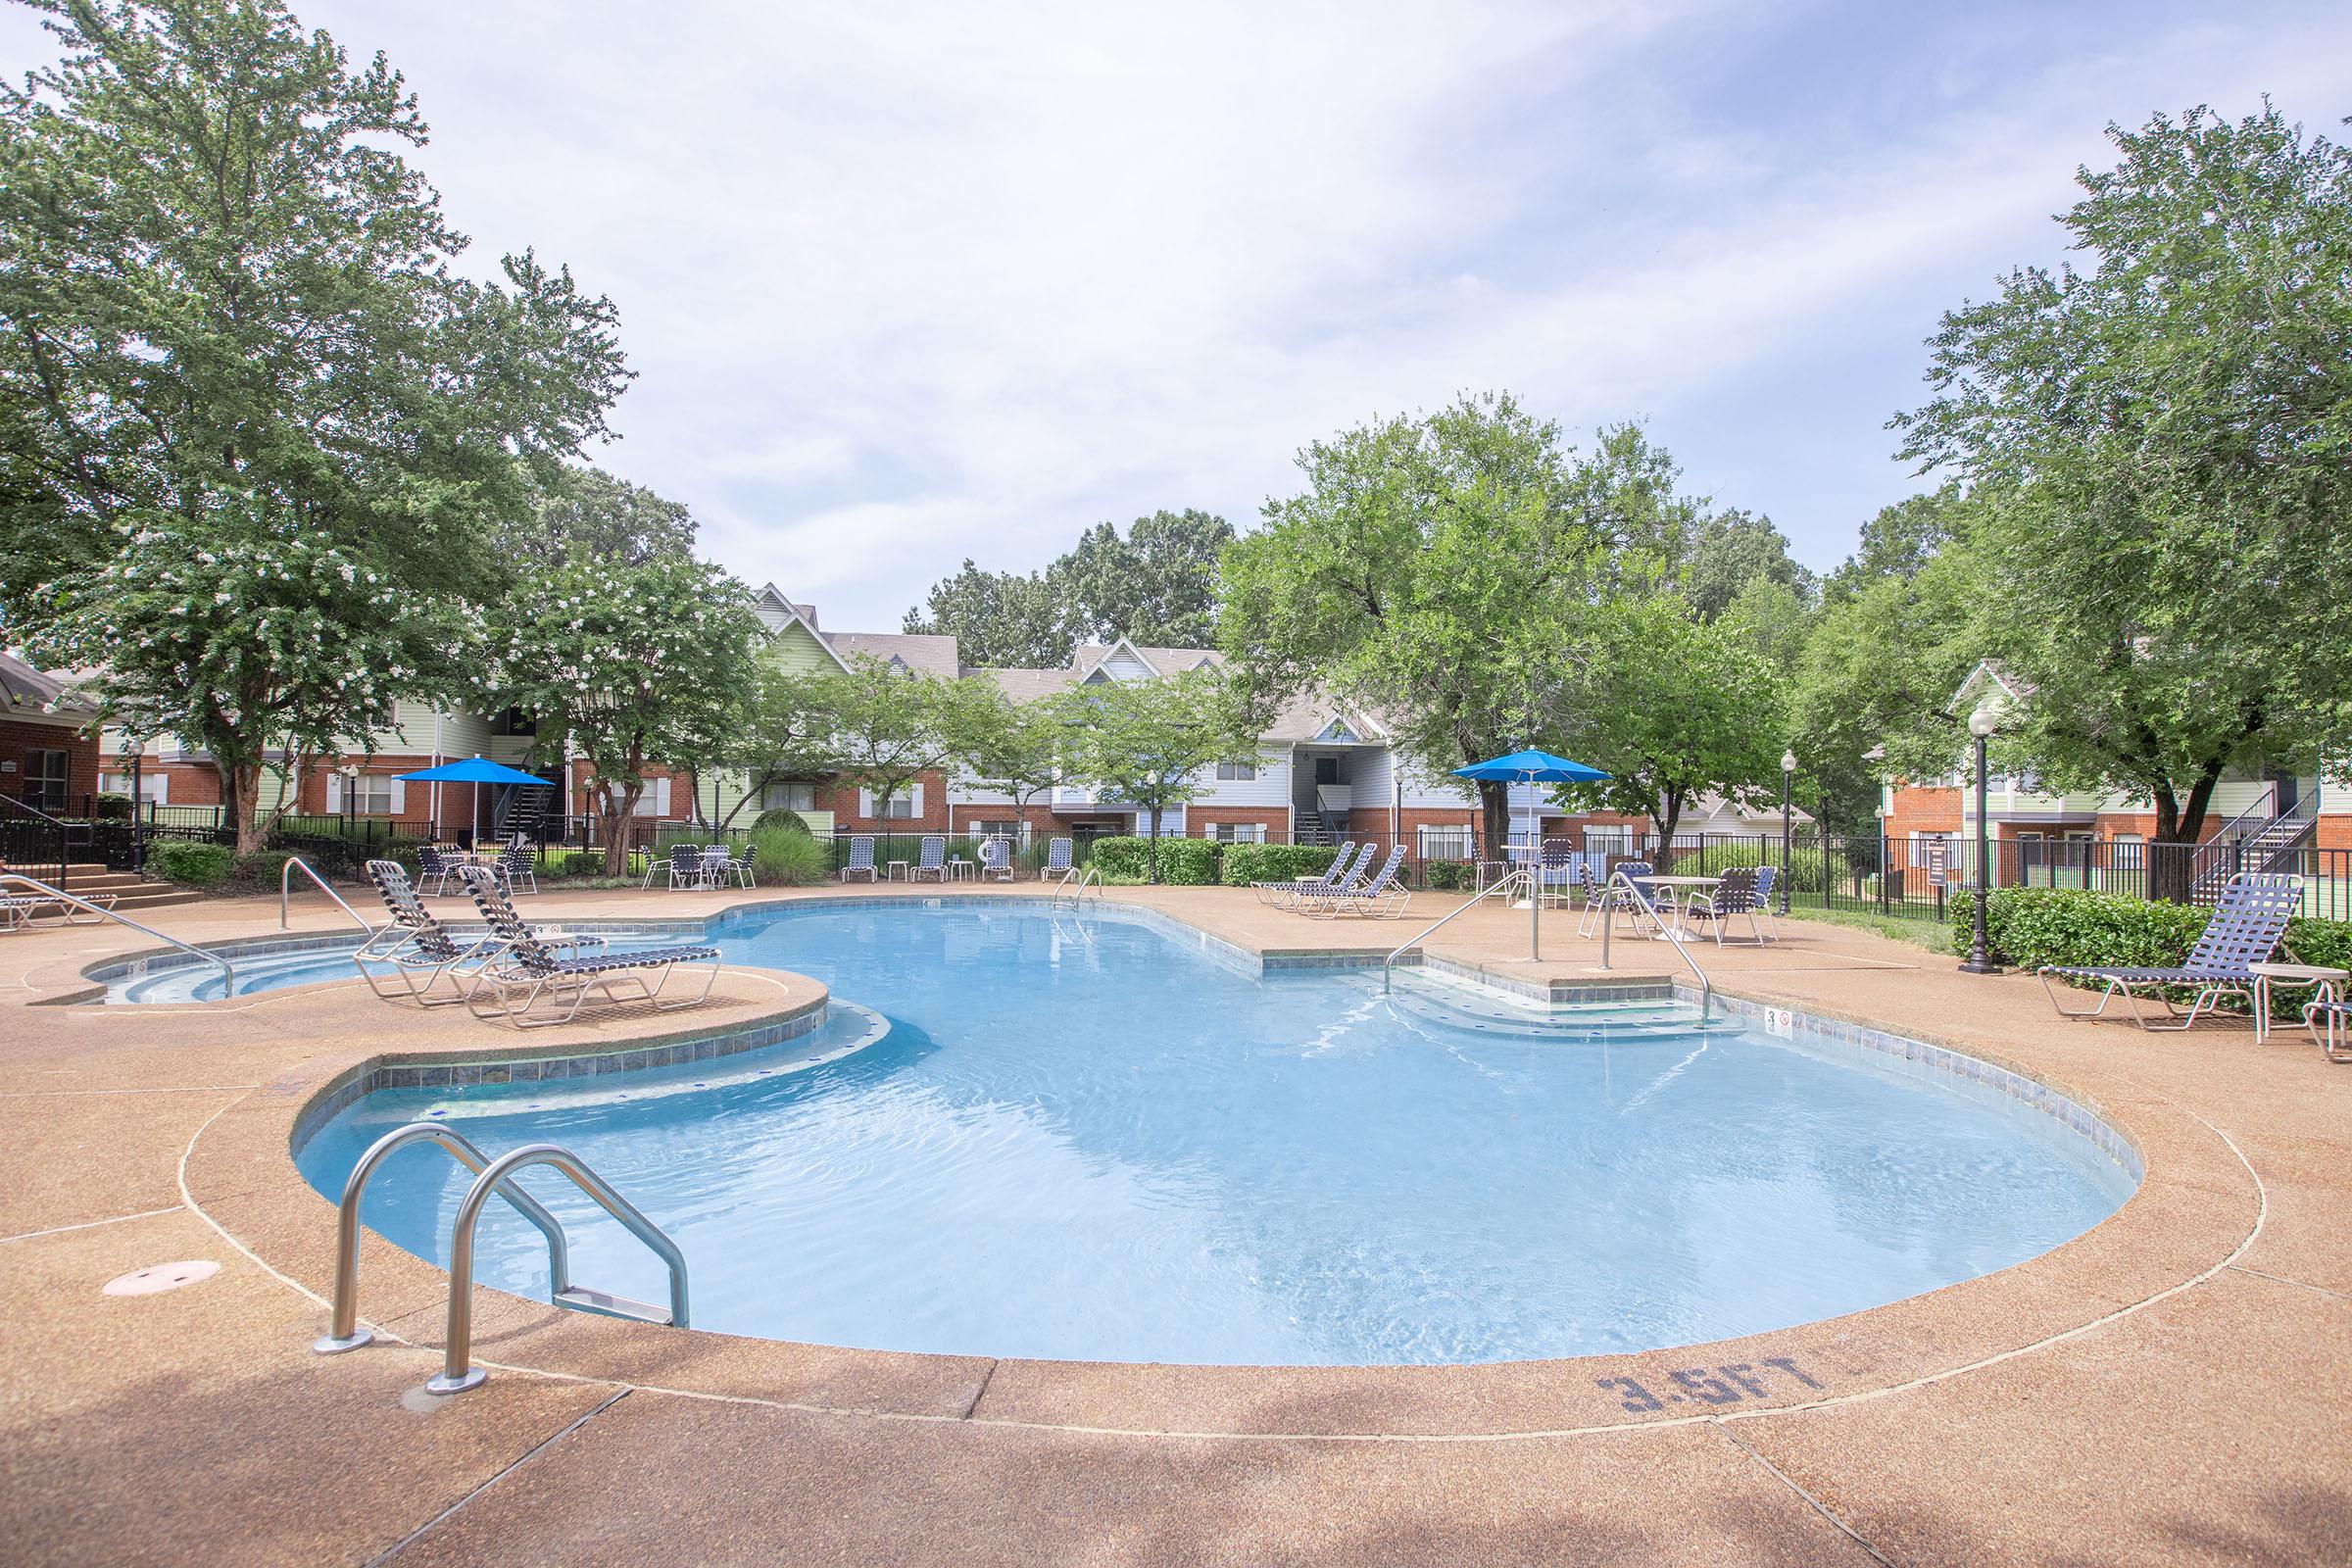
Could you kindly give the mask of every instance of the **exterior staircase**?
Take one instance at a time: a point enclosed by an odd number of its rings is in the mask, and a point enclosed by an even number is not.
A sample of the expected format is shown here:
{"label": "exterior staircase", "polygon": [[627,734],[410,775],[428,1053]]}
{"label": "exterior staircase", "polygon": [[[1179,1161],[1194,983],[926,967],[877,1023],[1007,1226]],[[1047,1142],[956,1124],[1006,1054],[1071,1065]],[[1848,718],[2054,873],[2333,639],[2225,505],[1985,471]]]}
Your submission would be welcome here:
{"label": "exterior staircase", "polygon": [[2189,899],[2197,906],[2216,905],[2222,889],[2232,874],[2292,870],[2299,853],[2316,833],[2319,794],[2315,791],[2282,812],[2267,813],[2268,796],[2262,808],[2236,818],[2198,850]]}
{"label": "exterior staircase", "polygon": [[[67,866],[66,892],[94,900],[101,894],[115,894],[114,909],[134,915],[142,911],[202,901],[204,895],[195,890],[148,880],[134,872],[110,870],[104,863],[75,861]],[[47,877],[36,869],[30,874]]]}

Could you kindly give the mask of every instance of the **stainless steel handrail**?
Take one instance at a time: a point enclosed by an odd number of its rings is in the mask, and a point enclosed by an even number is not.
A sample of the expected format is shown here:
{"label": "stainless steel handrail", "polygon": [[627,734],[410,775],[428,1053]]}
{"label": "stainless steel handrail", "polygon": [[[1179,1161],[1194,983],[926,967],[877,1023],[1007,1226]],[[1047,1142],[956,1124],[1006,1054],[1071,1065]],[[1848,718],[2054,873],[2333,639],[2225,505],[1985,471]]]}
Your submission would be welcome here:
{"label": "stainless steel handrail", "polygon": [[289,857],[281,869],[281,930],[289,928],[290,882],[293,871],[299,868],[371,938],[377,934],[376,930],[334,891],[317,871],[299,857]]}
{"label": "stainless steel handrail", "polygon": [[[372,1331],[357,1325],[361,1198],[369,1179],[385,1157],[402,1147],[420,1141],[431,1141],[478,1177],[490,1163],[474,1144],[451,1128],[436,1122],[414,1122],[386,1134],[368,1149],[352,1168],[339,1203],[335,1282],[329,1334],[314,1343],[313,1350],[325,1355],[355,1349],[372,1341]],[[567,1244],[560,1220],[518,1185],[501,1182],[501,1194],[541,1231],[549,1244],[552,1291],[559,1294],[569,1288]]]}
{"label": "stainless steel handrail", "polygon": [[1474,894],[1472,898],[1389,953],[1383,963],[1383,987],[1385,995],[1392,990],[1392,969],[1397,958],[1454,918],[1485,900],[1506,891],[1517,881],[1527,881],[1534,897],[1532,872],[1525,868],[1510,870],[1502,878]]}
{"label": "stainless steel handrail", "polygon": [[[1613,871],[1604,889],[1604,896],[1622,886],[1634,901],[1664,933],[1667,927],[1653,901],[1643,894],[1622,870]],[[1685,942],[1676,938],[1670,943],[1701,986],[1700,1023],[1707,1022],[1711,1014],[1712,987],[1711,982],[1690,954]],[[1614,910],[1604,908],[1602,912],[1600,968],[1610,968],[1611,933],[1614,921]]]}
{"label": "stainless steel handrail", "polygon": [[455,1220],[450,1266],[451,1281],[444,1370],[427,1381],[426,1388],[436,1394],[456,1394],[480,1386],[489,1374],[470,1363],[471,1295],[475,1227],[491,1194],[501,1189],[513,1172],[529,1165],[553,1166],[634,1234],[665,1262],[670,1276],[670,1325],[688,1327],[688,1290],[685,1258],[676,1244],[569,1151],[556,1144],[525,1145],[499,1157],[479,1173],[461,1203]]}
{"label": "stainless steel handrail", "polygon": [[233,995],[233,965],[220,956],[162,932],[111,909],[21,873],[0,873],[0,886],[19,885],[33,889],[47,897],[78,907],[171,945],[220,968],[223,975],[227,993]]}
{"label": "stainless steel handrail", "polygon": [[1090,885],[1094,886],[1100,899],[1104,894],[1099,878],[1099,868],[1090,862],[1080,874],[1074,889],[1057,888],[1053,898],[1052,907],[1060,907],[1064,890],[1069,891],[1071,906],[1074,909],[1083,899],[1085,892]]}

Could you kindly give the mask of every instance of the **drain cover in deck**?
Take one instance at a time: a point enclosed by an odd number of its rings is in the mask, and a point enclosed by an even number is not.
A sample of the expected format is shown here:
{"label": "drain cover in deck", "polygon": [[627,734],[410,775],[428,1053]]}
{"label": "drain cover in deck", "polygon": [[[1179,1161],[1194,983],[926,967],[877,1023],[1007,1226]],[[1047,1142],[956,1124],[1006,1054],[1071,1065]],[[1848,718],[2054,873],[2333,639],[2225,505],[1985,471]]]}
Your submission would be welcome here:
{"label": "drain cover in deck", "polygon": [[132,1297],[163,1293],[203,1281],[219,1271],[220,1263],[202,1259],[171,1262],[142,1268],[114,1279],[103,1288],[103,1294],[119,1297]]}

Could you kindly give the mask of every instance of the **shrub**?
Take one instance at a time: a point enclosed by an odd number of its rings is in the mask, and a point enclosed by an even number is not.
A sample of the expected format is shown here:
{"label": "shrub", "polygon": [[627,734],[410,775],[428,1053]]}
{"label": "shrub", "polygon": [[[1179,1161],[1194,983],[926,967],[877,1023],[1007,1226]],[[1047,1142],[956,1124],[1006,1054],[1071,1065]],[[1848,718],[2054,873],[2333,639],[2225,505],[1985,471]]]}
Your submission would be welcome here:
{"label": "shrub", "polygon": [[[1997,961],[2031,969],[2043,965],[2159,967],[2177,965],[2194,944],[2205,923],[2208,911],[2198,907],[2085,890],[2032,888],[1994,889],[1986,903],[1987,944]],[[1951,933],[1952,951],[1965,956],[1973,942],[1973,912],[1965,900],[1954,906]]]}
{"label": "shrub", "polygon": [[[1220,845],[1216,841],[1164,836],[1158,842],[1158,863],[1161,883],[1171,885],[1208,885],[1217,881]],[[1114,836],[1096,840],[1092,852],[1093,863],[1099,867],[1102,882],[1132,885],[1149,881],[1150,841],[1144,836]]]}
{"label": "shrub", "polygon": [[811,831],[807,822],[797,811],[783,807],[764,810],[756,818],[752,829],[755,839],[761,830],[776,829],[809,836]]}
{"label": "shrub", "polygon": [[[2284,945],[2304,964],[2352,969],[2352,921],[2299,917],[2289,922]],[[2296,991],[2297,1012],[2305,993]]]}
{"label": "shrub", "polygon": [[571,851],[564,857],[564,868],[565,873],[574,876],[599,876],[604,873],[605,858],[601,851]]}
{"label": "shrub", "polygon": [[[1676,857],[1672,869],[1677,874],[1718,875],[1733,868],[1781,864],[1780,846],[1734,842],[1705,845],[1694,858],[1686,852]],[[1834,872],[1841,877],[1849,873],[1842,851],[1834,866],[1821,847],[1795,847],[1788,858],[1788,887],[1790,891],[1819,894],[1826,890],[1826,877]]]}
{"label": "shrub", "polygon": [[[235,881],[267,891],[280,886],[285,864],[298,857],[298,853],[290,850],[271,849],[237,858],[232,863],[231,874]],[[322,873],[327,868],[320,866]]]}
{"label": "shrub", "polygon": [[147,867],[150,872],[172,882],[191,887],[210,888],[222,885],[230,876],[234,858],[229,846],[175,840],[158,840],[148,847]]}
{"label": "shrub", "polygon": [[1259,882],[1296,881],[1326,874],[1336,853],[1336,846],[1235,843],[1224,846],[1221,878],[1226,885],[1247,886]]}
{"label": "shrub", "polygon": [[1434,891],[1459,891],[1469,889],[1476,879],[1476,868],[1474,862],[1453,860],[1431,860],[1424,863],[1423,869],[1426,885]]}
{"label": "shrub", "polygon": [[109,793],[98,795],[92,803],[91,814],[92,820],[127,820],[132,814],[132,806],[129,797],[122,794]]}
{"label": "shrub", "polygon": [[819,843],[804,829],[797,831],[781,825],[759,825],[751,834],[751,859],[755,877],[761,881],[785,886],[808,886],[824,882],[831,872],[831,846]]}

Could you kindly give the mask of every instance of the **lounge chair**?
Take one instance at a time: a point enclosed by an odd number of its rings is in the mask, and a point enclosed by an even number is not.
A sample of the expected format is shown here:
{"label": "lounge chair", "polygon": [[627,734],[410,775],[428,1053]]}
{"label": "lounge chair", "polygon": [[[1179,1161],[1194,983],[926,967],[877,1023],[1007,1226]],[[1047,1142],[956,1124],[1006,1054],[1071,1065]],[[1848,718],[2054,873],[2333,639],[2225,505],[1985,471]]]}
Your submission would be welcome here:
{"label": "lounge chair", "polygon": [[737,886],[750,887],[757,886],[749,858],[736,857],[726,843],[713,843],[703,851],[701,868],[707,886],[718,886],[733,881]]}
{"label": "lounge chair", "polygon": [[2339,1056],[2339,1051],[2352,1044],[2352,1002],[2322,997],[2312,1001],[2303,1008],[2303,1020],[2315,1044],[2319,1045],[2328,1061],[2352,1060],[2352,1055]]}
{"label": "lounge chair", "polygon": [[1343,914],[1395,919],[1402,914],[1411,895],[1398,874],[1406,853],[1404,845],[1394,846],[1377,874],[1367,882],[1309,895],[1297,907],[1314,917],[1333,917]]}
{"label": "lounge chair", "polygon": [[1073,858],[1073,840],[1066,837],[1050,839],[1048,857],[1039,873],[1041,881],[1065,882],[1076,874]]}
{"label": "lounge chair", "polygon": [[948,877],[946,858],[946,841],[943,836],[924,836],[921,842],[917,862],[909,871],[909,881],[929,875],[944,883]]}
{"label": "lounge chair", "polygon": [[1725,927],[1734,916],[1745,915],[1759,947],[1765,943],[1764,932],[1756,916],[1757,879],[1755,867],[1730,867],[1709,894],[1692,891],[1679,913],[1679,928],[1687,933],[1695,919],[1707,922],[1718,946],[1722,946]]}
{"label": "lounge chair", "polygon": [[[74,904],[51,895],[35,894],[13,894],[0,897],[0,932],[28,927],[38,912],[45,909],[54,911],[60,924],[98,924],[101,917]],[[111,893],[74,895],[85,903],[103,909],[113,909],[118,896]]]}
{"label": "lounge chair", "polygon": [[1755,911],[1768,930],[1767,941],[1778,940],[1776,892],[1780,876],[1780,867],[1768,864],[1757,867],[1755,891]]}
{"label": "lounge chair", "polygon": [[1360,856],[1355,842],[1349,841],[1339,846],[1325,872],[1317,876],[1253,883],[1252,888],[1260,902],[1284,905],[1304,891],[1340,886],[1356,871],[1358,860],[1377,853],[1376,846],[1368,841],[1362,845]]}
{"label": "lounge chair", "polygon": [[[2256,977],[2248,966],[2269,959],[2301,903],[2301,881],[2289,873],[2240,873],[2230,877],[2195,945],[2179,967],[2100,967],[2042,965],[2037,971],[2058,1012],[2069,1017],[2097,1017],[2118,994],[2125,999],[2133,1020],[2143,1029],[2186,1029],[2223,995],[2242,995],[2252,1006]],[[2053,979],[2101,981],[2104,988],[2096,1008],[2069,1010],[2061,1001]],[[2187,1014],[2180,1014],[2165,992],[2170,987],[2196,988]],[[2141,1011],[2136,993],[2145,990],[2164,1007],[2164,1021],[2153,1021]]]}
{"label": "lounge chair", "polygon": [[[719,971],[720,951],[710,946],[680,946],[619,953],[608,952],[565,957],[521,921],[490,871],[466,866],[460,875],[500,950],[473,973],[465,995],[468,1011],[484,1020],[504,1017],[520,1029],[571,1022],[589,995],[601,992],[610,1003],[640,1001],[665,1011],[695,1005],[707,999]],[[703,991],[690,1000],[662,1003],[658,1000],[672,970],[681,963],[707,962],[711,966]],[[544,997],[564,1008],[562,1015],[533,1019],[529,1015]],[[658,976],[650,986],[640,971],[655,970]]]}
{"label": "lounge chair", "polygon": [[875,840],[871,837],[862,836],[851,839],[849,858],[839,871],[839,878],[846,883],[860,872],[869,883],[878,879],[874,857]]}
{"label": "lounge chair", "polygon": [[[390,915],[389,922],[352,954],[356,968],[380,999],[390,1001],[412,1000],[426,1007],[465,1002],[463,983],[503,946],[488,933],[464,944],[427,911],[402,866],[394,860],[370,859],[365,869]],[[603,949],[601,938],[564,938],[539,929],[534,934],[550,947],[584,952]],[[454,983],[452,995],[432,997],[431,990],[446,976]],[[399,994],[387,989],[385,982],[397,978],[402,984]]]}
{"label": "lounge chair", "polygon": [[984,879],[991,878],[1008,882],[1013,880],[1011,846],[1008,840],[1001,837],[991,837],[983,840],[978,847],[979,875]]}

